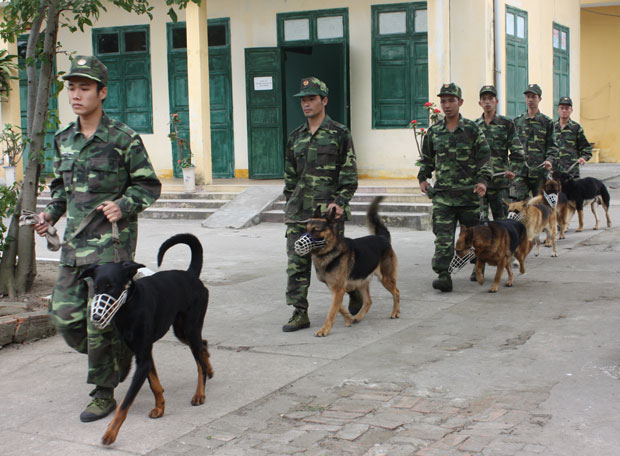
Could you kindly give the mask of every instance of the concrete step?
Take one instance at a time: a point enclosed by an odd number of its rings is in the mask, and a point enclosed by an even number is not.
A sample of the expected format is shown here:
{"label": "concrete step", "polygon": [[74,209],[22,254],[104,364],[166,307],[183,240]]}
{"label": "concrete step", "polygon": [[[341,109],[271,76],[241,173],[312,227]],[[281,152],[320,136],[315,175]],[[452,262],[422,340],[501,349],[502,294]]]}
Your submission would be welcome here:
{"label": "concrete step", "polygon": [[204,220],[215,212],[218,208],[180,208],[158,207],[149,207],[148,209],[140,213],[138,217],[152,219],[170,219],[193,220]]}
{"label": "concrete step", "polygon": [[[432,203],[428,202],[423,203],[413,202],[409,203],[405,202],[387,203],[383,202],[380,207],[380,212],[383,213],[397,212],[410,213],[412,212],[417,213],[430,213]],[[370,203],[368,202],[352,201],[350,205],[352,212],[361,212],[365,214]],[[277,210],[284,211],[285,201],[279,201],[274,203],[270,210]]]}
{"label": "concrete step", "polygon": [[[431,223],[431,218],[429,213],[401,212],[378,212],[387,227],[406,227],[418,230],[426,230],[430,229]],[[280,210],[268,210],[261,213],[261,222],[284,223],[284,213]],[[349,223],[357,225],[367,225],[366,211],[352,211],[352,217]]]}
{"label": "concrete step", "polygon": [[230,201],[227,199],[200,199],[196,198],[190,199],[159,198],[151,207],[152,208],[192,208],[196,209],[205,208],[218,208]]}

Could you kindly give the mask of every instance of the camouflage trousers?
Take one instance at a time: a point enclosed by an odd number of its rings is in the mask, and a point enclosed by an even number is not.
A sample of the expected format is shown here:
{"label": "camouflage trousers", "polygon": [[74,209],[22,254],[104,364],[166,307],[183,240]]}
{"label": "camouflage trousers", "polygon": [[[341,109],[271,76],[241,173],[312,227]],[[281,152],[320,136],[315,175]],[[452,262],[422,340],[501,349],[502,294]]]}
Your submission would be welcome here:
{"label": "camouflage trousers", "polygon": [[480,206],[451,206],[433,203],[432,218],[433,232],[435,235],[435,252],[432,261],[432,270],[438,274],[447,273],[451,261],[454,255],[455,234],[457,221],[462,225],[469,226],[474,226],[480,223]]}
{"label": "camouflage trousers", "polygon": [[100,387],[113,388],[117,386],[120,380],[119,367],[119,362],[122,351],[127,349],[112,325],[100,330],[94,327],[89,317],[91,300],[89,294],[89,287],[85,281],[77,278],[86,267],[72,267],[61,264],[55,286],[49,311],[50,319],[70,347],[81,353],[88,354],[88,368],[87,383],[96,385]]}
{"label": "camouflage trousers", "polygon": [[507,218],[508,208],[504,201],[508,196],[508,189],[504,188],[488,188],[483,199],[483,216],[484,220],[489,220],[489,208],[493,216],[493,220],[503,220]]}
{"label": "camouflage trousers", "polygon": [[531,173],[527,176],[518,176],[514,178],[513,199],[517,201],[522,201],[538,194],[539,190],[544,183],[546,178],[546,173]]}

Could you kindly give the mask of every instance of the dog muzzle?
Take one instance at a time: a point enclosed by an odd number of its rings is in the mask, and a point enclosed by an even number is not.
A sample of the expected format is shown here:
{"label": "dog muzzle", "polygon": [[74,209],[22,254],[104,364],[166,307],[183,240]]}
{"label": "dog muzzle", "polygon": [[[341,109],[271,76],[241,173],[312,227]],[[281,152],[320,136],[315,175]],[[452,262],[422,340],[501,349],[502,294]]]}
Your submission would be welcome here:
{"label": "dog muzzle", "polygon": [[508,219],[521,222],[524,220],[525,216],[525,214],[521,212],[509,212],[507,216],[507,220]]}
{"label": "dog muzzle", "polygon": [[94,326],[99,329],[103,329],[107,327],[116,313],[117,313],[120,308],[126,301],[128,293],[128,289],[126,288],[117,299],[107,294],[98,294],[93,297],[91,308],[90,318]]}
{"label": "dog muzzle", "polygon": [[546,200],[551,207],[554,208],[556,207],[558,200],[558,195],[557,193],[553,193],[547,194],[543,189],[543,193]]}
{"label": "dog muzzle", "polygon": [[310,233],[305,233],[297,239],[294,244],[294,249],[296,254],[300,256],[305,256],[311,253],[315,249],[322,248],[325,244],[325,239],[318,240],[314,239]]}
{"label": "dog muzzle", "polygon": [[476,256],[475,252],[473,245],[463,257],[458,256],[458,254],[455,254],[451,261],[449,266],[448,271],[451,274],[455,273],[459,271]]}

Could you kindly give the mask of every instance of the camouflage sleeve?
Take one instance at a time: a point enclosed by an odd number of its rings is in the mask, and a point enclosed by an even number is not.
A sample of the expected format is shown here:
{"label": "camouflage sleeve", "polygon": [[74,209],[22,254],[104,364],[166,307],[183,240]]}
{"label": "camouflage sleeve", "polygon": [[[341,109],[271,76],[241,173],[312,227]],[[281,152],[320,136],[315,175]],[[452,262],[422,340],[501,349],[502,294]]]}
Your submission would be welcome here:
{"label": "camouflage sleeve", "polygon": [[422,147],[422,152],[419,160],[420,168],[417,177],[420,183],[428,179],[432,178],[432,174],[435,168],[434,165],[434,153],[431,136],[432,135],[429,130],[426,135],[424,135]]}
{"label": "camouflage sleeve", "polygon": [[587,161],[591,159],[592,155],[592,145],[588,141],[585,134],[583,127],[579,125],[579,129],[577,133],[577,150],[579,151],[580,157]]}
{"label": "camouflage sleeve", "polygon": [[549,121],[547,128],[546,141],[546,157],[545,159],[549,161],[553,164],[559,157],[558,149],[556,141],[555,129],[553,121]]}
{"label": "camouflage sleeve", "polygon": [[481,129],[476,126],[476,137],[474,145],[475,159],[477,172],[476,176],[478,183],[482,183],[487,186],[492,177],[493,171],[491,160],[491,150]]}
{"label": "camouflage sleeve", "polygon": [[338,186],[334,200],[337,205],[344,207],[352,198],[358,186],[358,176],[355,151],[351,134],[347,131],[343,136],[340,142],[340,148],[339,155],[341,160],[338,181]]}
{"label": "camouflage sleeve", "polygon": [[134,215],[144,210],[155,202],[160,195],[161,191],[161,184],[153,168],[146,150],[140,137],[136,135],[131,142],[126,150],[125,157],[125,166],[129,174],[129,178],[128,183],[121,197],[115,201],[119,206],[124,217]]}
{"label": "camouflage sleeve", "polygon": [[285,197],[285,200],[288,201],[292,194],[297,184],[299,177],[297,171],[294,154],[292,146],[292,140],[290,137],[287,143],[285,152],[284,175],[284,188],[283,192]]}
{"label": "camouflage sleeve", "polygon": [[52,224],[55,224],[65,212],[67,206],[66,193],[64,185],[62,173],[59,171],[60,161],[60,155],[57,143],[55,138],[54,143],[54,151],[53,168],[54,176],[50,186],[50,190],[51,202],[45,207],[45,212],[49,213],[52,219]]}
{"label": "camouflage sleeve", "polygon": [[507,141],[510,151],[509,159],[510,161],[510,170],[516,175],[520,175],[524,165],[525,159],[523,147],[516,131],[516,126],[512,120],[508,119],[507,132]]}

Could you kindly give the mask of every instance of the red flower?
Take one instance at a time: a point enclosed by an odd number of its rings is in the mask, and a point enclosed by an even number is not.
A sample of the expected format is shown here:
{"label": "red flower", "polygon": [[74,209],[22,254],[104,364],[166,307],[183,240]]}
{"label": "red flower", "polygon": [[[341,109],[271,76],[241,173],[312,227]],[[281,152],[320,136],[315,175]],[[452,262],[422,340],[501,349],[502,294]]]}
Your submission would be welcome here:
{"label": "red flower", "polygon": [[439,113],[442,112],[438,109],[435,109],[434,112],[435,113]]}
{"label": "red flower", "polygon": [[178,162],[179,163],[181,163],[183,161],[179,159]]}
{"label": "red flower", "polygon": [[418,123],[417,122],[417,120],[413,120],[409,123],[414,124]]}
{"label": "red flower", "polygon": [[425,134],[426,132],[427,131],[423,128],[420,129],[421,133],[421,134]]}
{"label": "red flower", "polygon": [[428,107],[429,107],[433,105],[433,104],[432,102],[428,102],[423,106]]}

